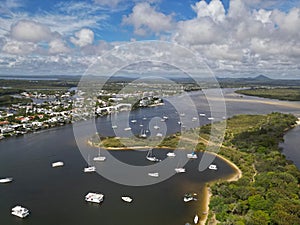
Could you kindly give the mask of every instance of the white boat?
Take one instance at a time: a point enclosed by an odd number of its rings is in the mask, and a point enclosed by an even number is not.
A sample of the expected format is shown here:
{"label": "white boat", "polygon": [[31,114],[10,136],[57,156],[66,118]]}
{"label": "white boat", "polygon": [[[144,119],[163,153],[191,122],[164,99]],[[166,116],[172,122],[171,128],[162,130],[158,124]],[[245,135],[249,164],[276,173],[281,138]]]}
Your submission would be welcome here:
{"label": "white boat", "polygon": [[93,160],[98,162],[102,162],[106,160],[106,157],[105,156],[101,156],[100,153],[100,149],[99,147],[98,156],[93,158]]}
{"label": "white boat", "polygon": [[182,122],[180,121],[176,122],[180,125],[182,125]]}
{"label": "white boat", "polygon": [[147,120],[147,118],[145,117],[143,117],[142,120]]}
{"label": "white boat", "polygon": [[213,117],[209,117],[208,120],[214,120],[214,118]]}
{"label": "white boat", "polygon": [[153,128],[157,130],[161,128],[157,125],[156,124]]}
{"label": "white boat", "polygon": [[53,168],[57,167],[61,167],[64,166],[64,162],[60,161],[56,161],[58,162],[53,162],[52,165]]}
{"label": "white boat", "polygon": [[129,131],[133,128],[130,127],[126,127],[128,128],[124,128],[124,131]]}
{"label": "white boat", "polygon": [[156,136],[158,137],[162,137],[164,135],[161,133],[157,133]]}
{"label": "white boat", "polygon": [[130,203],[134,200],[128,196],[122,196],[121,199],[126,202]]}
{"label": "white boat", "polygon": [[84,168],[84,170],[82,170],[86,173],[95,172],[96,171],[96,167],[94,166],[90,166],[90,156],[88,156],[88,167]]}
{"label": "white boat", "polygon": [[130,121],[132,122],[130,123],[136,123],[138,121],[134,119]]}
{"label": "white boat", "polygon": [[180,113],[180,117],[184,117],[185,115],[185,113]]}
{"label": "white boat", "polygon": [[112,128],[113,129],[117,129],[119,127],[117,125],[113,125]]}
{"label": "white boat", "polygon": [[194,197],[198,195],[195,193],[192,194],[185,194],[183,200],[185,201],[183,202],[197,201],[197,198]]}
{"label": "white boat", "polygon": [[90,166],[83,169],[85,170],[82,170],[86,173],[95,172],[96,171],[96,167],[94,166]]}
{"label": "white boat", "polygon": [[162,118],[165,120],[169,119],[168,118],[168,116],[163,116]]}
{"label": "white boat", "polygon": [[29,211],[29,210],[21,206],[16,206],[12,208],[11,213],[12,215],[22,218],[24,218],[28,216],[30,212]]}
{"label": "white boat", "polygon": [[104,199],[104,195],[103,194],[93,193],[89,192],[91,193],[88,193],[85,197],[85,201],[89,202],[96,203],[100,204]]}
{"label": "white boat", "polygon": [[143,127],[143,124],[138,125],[141,127]]}
{"label": "white boat", "polygon": [[5,183],[9,183],[13,181],[13,178],[2,178],[4,179],[0,179],[0,183],[4,184]]}
{"label": "white boat", "polygon": [[175,157],[177,155],[173,152],[168,152],[167,155],[169,157]]}
{"label": "white boat", "polygon": [[142,138],[147,138],[147,136],[145,130],[141,130],[141,133],[139,137]]}
{"label": "white boat", "polygon": [[197,159],[198,158],[196,154],[194,152],[192,153],[187,154],[187,158],[192,159]]}
{"label": "white boat", "polygon": [[199,220],[199,219],[198,215],[195,215],[194,220],[194,224],[197,224]]}
{"label": "white boat", "polygon": [[165,119],[163,118],[159,121],[164,122],[165,122]]}
{"label": "white boat", "polygon": [[181,167],[177,167],[179,168],[175,168],[175,172],[178,173],[185,173],[186,172],[185,168]]}
{"label": "white boat", "polygon": [[204,117],[207,115],[204,113],[200,113],[199,116]]}
{"label": "white boat", "polygon": [[211,170],[217,170],[217,166],[215,164],[211,164],[211,166],[210,164],[208,168]]}
{"label": "white boat", "polygon": [[162,161],[160,160],[154,156],[152,154],[152,150],[150,149],[147,154],[146,159],[152,162],[157,162]]}
{"label": "white boat", "polygon": [[192,119],[193,123],[195,120],[196,122],[198,118],[197,117],[193,117]]}
{"label": "white boat", "polygon": [[154,172],[152,173],[148,173],[149,176],[154,177],[159,177],[159,173],[158,172]]}

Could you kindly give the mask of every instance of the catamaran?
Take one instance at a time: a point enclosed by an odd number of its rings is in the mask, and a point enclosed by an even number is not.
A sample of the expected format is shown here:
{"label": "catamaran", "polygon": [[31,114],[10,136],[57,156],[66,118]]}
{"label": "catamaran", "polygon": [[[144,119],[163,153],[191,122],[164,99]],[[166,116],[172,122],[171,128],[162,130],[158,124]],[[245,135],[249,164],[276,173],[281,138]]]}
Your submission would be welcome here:
{"label": "catamaran", "polygon": [[4,184],[5,183],[9,183],[13,181],[13,178],[2,178],[4,179],[0,179],[0,183]]}
{"label": "catamaran", "polygon": [[131,203],[133,200],[131,197],[127,196],[122,196],[121,199],[126,202]]}
{"label": "catamaran", "polygon": [[152,149],[150,149],[147,154],[146,159],[152,162],[157,162],[161,161],[161,160],[152,155]]}
{"label": "catamaran", "polygon": [[29,214],[30,213],[29,210],[21,206],[16,206],[12,208],[11,214],[18,217],[23,218],[27,217]]}
{"label": "catamaran", "polygon": [[103,194],[93,193],[89,192],[91,193],[88,193],[85,197],[85,201],[95,203],[101,204],[99,203],[103,202],[104,198],[104,195]]}
{"label": "catamaran", "polygon": [[101,156],[100,153],[100,149],[99,147],[98,156],[93,158],[94,161],[97,161],[100,162],[98,161],[102,162],[106,160],[106,157],[105,156]]}

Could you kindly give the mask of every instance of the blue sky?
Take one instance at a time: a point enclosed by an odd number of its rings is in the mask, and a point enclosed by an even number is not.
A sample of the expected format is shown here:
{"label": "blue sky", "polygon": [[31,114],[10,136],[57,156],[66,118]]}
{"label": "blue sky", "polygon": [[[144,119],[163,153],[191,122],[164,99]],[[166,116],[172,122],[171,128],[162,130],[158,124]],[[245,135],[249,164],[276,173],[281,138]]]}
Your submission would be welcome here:
{"label": "blue sky", "polygon": [[276,78],[300,78],[300,42],[300,0],[224,0],[200,1],[190,0],[183,1],[167,0],[150,0],[146,1],[136,0],[95,0],[83,1],[53,0],[49,1],[31,0],[1,0],[0,13],[0,75],[17,75],[80,74],[101,55],[119,45],[142,40],[162,40],[175,43],[184,46],[201,55],[213,71],[219,76],[230,76],[237,77],[264,74]]}

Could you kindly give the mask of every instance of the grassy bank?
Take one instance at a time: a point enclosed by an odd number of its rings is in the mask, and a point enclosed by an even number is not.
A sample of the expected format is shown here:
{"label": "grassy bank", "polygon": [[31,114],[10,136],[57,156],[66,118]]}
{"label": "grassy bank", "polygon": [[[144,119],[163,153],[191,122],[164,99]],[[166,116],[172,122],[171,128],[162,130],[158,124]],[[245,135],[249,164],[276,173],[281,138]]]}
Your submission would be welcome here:
{"label": "grassy bank", "polygon": [[252,96],[262,97],[267,98],[282,100],[295,101],[300,101],[300,88],[254,88],[256,89],[237,90],[236,93],[241,94]]}

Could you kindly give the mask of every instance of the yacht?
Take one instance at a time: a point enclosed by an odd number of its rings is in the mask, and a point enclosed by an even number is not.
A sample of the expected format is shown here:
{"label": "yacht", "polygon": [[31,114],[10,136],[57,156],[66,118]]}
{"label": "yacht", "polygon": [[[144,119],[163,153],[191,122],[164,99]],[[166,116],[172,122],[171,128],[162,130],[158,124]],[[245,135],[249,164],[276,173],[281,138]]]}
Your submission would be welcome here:
{"label": "yacht", "polygon": [[215,164],[211,164],[211,166],[210,164],[208,168],[211,170],[217,170],[217,166]]}
{"label": "yacht", "polygon": [[152,150],[150,149],[147,154],[146,159],[152,162],[157,162],[162,161],[160,160],[154,156],[152,154]]}
{"label": "yacht", "polygon": [[199,219],[198,215],[195,215],[194,220],[194,224],[198,224]]}
{"label": "yacht", "polygon": [[130,121],[132,122],[130,123],[136,123],[138,121],[134,119]]}
{"label": "yacht", "polygon": [[94,161],[102,162],[106,160],[106,157],[105,156],[101,156],[100,153],[100,149],[99,147],[98,156],[93,158]]}
{"label": "yacht", "polygon": [[159,177],[159,173],[157,172],[153,172],[155,173],[148,173],[149,176],[154,177]]}
{"label": "yacht", "polygon": [[52,165],[53,168],[57,167],[61,167],[64,166],[64,162],[60,161],[56,162],[53,162]]}
{"label": "yacht", "polygon": [[4,179],[0,179],[0,183],[4,184],[5,183],[9,183],[13,181],[13,178],[2,178]]}
{"label": "yacht", "polygon": [[164,135],[162,133],[158,133],[157,132],[156,137],[162,137]]}
{"label": "yacht", "polygon": [[173,152],[168,152],[167,155],[169,157],[175,157],[177,155]]}
{"label": "yacht", "polygon": [[95,203],[101,204],[99,203],[103,202],[104,198],[104,195],[103,194],[93,193],[89,192],[91,193],[88,193],[85,197],[85,201]]}
{"label": "yacht", "polygon": [[168,118],[168,116],[163,116],[162,118],[165,120],[169,119]]}
{"label": "yacht", "polygon": [[198,195],[195,193],[192,194],[188,193],[190,194],[185,194],[183,199],[185,203],[186,202],[195,201],[198,199],[194,197]]}
{"label": "yacht", "polygon": [[128,128],[124,128],[124,131],[130,131],[131,129],[131,127],[126,127]]}
{"label": "yacht", "polygon": [[86,173],[95,172],[96,171],[96,167],[94,166],[89,166],[83,169],[85,170],[82,170]]}
{"label": "yacht", "polygon": [[192,152],[192,153],[187,154],[187,158],[192,159],[197,159],[198,158],[196,154],[194,153],[196,152]]}
{"label": "yacht", "polygon": [[29,210],[21,206],[14,206],[16,207],[12,208],[11,214],[18,217],[23,218],[27,217],[29,214],[30,213]]}
{"label": "yacht", "polygon": [[153,128],[157,130],[161,128],[157,125],[156,124]]}
{"label": "yacht", "polygon": [[127,196],[122,196],[121,199],[126,202],[131,203],[133,200],[131,197]]}
{"label": "yacht", "polygon": [[186,172],[185,168],[181,167],[177,167],[179,168],[175,168],[175,172],[178,173],[185,173]]}
{"label": "yacht", "polygon": [[208,120],[212,120],[211,121],[215,119],[213,117],[209,117]]}
{"label": "yacht", "polygon": [[204,113],[200,113],[199,116],[204,117],[207,115]]}

